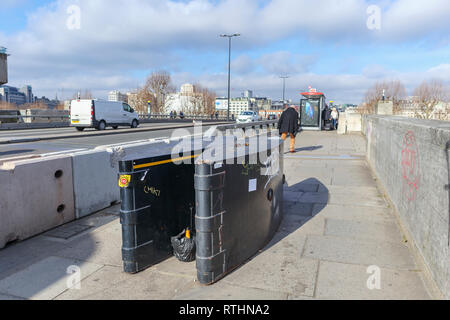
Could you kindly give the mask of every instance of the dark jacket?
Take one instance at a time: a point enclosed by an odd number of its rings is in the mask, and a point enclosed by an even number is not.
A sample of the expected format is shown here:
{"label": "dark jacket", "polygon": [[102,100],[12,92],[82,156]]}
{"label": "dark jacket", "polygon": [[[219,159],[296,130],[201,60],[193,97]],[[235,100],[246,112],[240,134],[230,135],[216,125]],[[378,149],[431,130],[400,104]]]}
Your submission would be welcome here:
{"label": "dark jacket", "polygon": [[297,111],[293,108],[289,106],[282,114],[280,118],[278,123],[278,127],[280,134],[285,133],[291,133],[295,136],[298,132],[299,126],[298,119],[299,121],[299,115]]}

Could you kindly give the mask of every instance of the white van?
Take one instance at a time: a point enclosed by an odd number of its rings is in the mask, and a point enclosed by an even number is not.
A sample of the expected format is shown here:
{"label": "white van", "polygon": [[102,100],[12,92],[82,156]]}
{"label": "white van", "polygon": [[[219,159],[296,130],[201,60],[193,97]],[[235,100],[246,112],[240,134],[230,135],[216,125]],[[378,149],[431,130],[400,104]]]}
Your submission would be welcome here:
{"label": "white van", "polygon": [[106,127],[110,126],[114,129],[116,129],[120,126],[129,126],[132,128],[138,127],[139,123],[139,115],[126,103],[109,101],[86,99],[81,99],[77,100],[72,100],[70,106],[70,114],[69,112],[71,126],[76,127],[77,131],[82,131],[86,128],[95,128],[98,130],[105,130]]}

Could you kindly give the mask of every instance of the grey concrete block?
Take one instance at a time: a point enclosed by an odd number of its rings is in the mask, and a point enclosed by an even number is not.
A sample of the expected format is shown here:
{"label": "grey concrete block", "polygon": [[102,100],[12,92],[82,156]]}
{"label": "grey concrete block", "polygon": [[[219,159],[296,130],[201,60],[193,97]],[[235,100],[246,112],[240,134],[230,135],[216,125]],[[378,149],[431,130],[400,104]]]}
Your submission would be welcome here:
{"label": "grey concrete block", "polygon": [[43,159],[32,159],[0,163],[0,179],[3,183],[0,186],[0,248],[4,247],[8,242],[16,240],[23,240],[74,220],[74,196],[71,158],[67,156],[54,156]]}
{"label": "grey concrete block", "polygon": [[67,271],[70,266],[76,266],[80,269],[79,280],[87,277],[102,267],[101,265],[70,259],[66,259],[57,257],[50,257],[35,264],[0,281],[0,292],[6,294],[29,299],[44,300],[53,299],[69,288],[68,284],[75,284],[80,282],[70,282],[71,274]]}

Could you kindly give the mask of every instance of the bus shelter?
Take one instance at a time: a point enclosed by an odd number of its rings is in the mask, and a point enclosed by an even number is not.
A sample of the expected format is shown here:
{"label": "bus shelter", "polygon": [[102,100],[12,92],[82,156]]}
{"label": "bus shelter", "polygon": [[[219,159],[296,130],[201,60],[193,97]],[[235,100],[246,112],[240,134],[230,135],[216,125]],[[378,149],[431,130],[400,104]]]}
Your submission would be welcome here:
{"label": "bus shelter", "polygon": [[300,94],[304,97],[301,99],[299,112],[300,120],[300,126],[302,130],[322,130],[322,113],[325,108],[325,96],[323,93],[312,90],[308,91],[310,92],[304,92]]}

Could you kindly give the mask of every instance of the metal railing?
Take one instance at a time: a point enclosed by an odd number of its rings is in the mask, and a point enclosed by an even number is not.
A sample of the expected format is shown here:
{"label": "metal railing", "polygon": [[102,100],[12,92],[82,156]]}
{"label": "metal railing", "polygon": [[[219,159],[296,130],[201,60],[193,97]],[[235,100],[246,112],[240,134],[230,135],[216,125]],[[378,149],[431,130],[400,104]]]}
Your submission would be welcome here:
{"label": "metal railing", "polygon": [[[149,115],[145,114],[139,114],[139,119],[142,120],[206,120],[227,121],[226,117],[214,117],[202,115],[187,115],[183,116],[177,115],[176,117],[168,115],[162,114],[153,114]],[[68,121],[70,120],[70,115],[44,115],[46,114],[38,115],[23,115],[17,114],[15,115],[0,115],[0,119],[16,119],[19,121],[20,119],[29,118],[36,119],[34,118],[45,119],[60,119]],[[230,121],[234,121],[232,118]]]}

